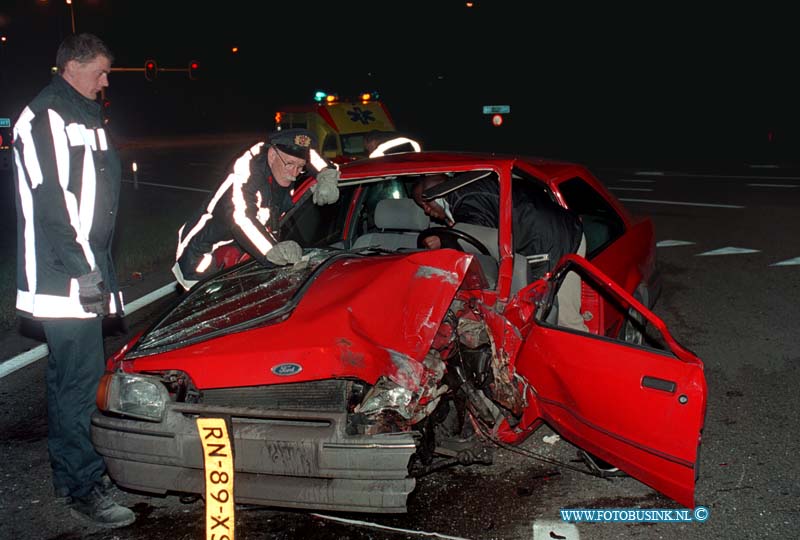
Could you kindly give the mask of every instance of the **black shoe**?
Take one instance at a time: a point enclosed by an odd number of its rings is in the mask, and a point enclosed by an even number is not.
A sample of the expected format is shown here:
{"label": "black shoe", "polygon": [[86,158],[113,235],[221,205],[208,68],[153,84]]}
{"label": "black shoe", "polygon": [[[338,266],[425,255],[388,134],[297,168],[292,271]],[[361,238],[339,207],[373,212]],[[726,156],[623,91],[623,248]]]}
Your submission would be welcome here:
{"label": "black shoe", "polygon": [[57,487],[59,488],[54,487],[54,496],[57,502],[68,505],[72,503],[72,498],[70,497],[68,488],[64,487]]}
{"label": "black shoe", "polygon": [[[69,493],[69,489],[64,486],[59,487],[54,487],[54,496],[56,501],[67,505],[71,504],[72,498]],[[113,482],[107,473],[104,473],[98,482],[98,484],[103,492],[107,494],[115,487]]]}
{"label": "black shoe", "polygon": [[135,514],[129,509],[114,502],[106,493],[102,486],[97,485],[84,497],[73,497],[70,511],[73,516],[103,528],[114,528],[123,527],[132,524],[135,520]]}

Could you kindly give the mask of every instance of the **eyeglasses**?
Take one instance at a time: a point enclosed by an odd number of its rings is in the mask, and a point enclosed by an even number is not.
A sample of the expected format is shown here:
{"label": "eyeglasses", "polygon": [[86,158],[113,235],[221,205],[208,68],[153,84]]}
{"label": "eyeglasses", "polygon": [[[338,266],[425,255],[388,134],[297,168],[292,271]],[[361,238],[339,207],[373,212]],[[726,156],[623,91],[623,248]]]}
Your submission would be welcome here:
{"label": "eyeglasses", "polygon": [[289,170],[294,170],[297,176],[301,175],[305,173],[305,165],[296,163],[289,163],[281,156],[282,152],[276,148],[273,147],[280,160],[285,168]]}

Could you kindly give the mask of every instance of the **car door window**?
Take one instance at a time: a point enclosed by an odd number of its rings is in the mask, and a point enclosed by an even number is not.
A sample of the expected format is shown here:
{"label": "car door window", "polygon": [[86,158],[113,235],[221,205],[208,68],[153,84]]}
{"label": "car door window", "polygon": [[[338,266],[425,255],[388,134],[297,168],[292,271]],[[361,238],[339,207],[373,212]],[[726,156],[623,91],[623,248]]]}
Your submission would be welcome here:
{"label": "car door window", "polygon": [[320,206],[313,203],[310,193],[305,195],[295,206],[286,213],[281,224],[280,240],[294,240],[305,248],[330,246],[337,247],[343,247],[340,243],[343,237],[343,233],[349,207],[348,203],[354,195],[357,186],[346,186],[339,189],[339,199],[336,204],[332,204]]}
{"label": "car door window", "polygon": [[411,197],[409,189],[404,182],[398,179],[393,179],[365,185],[361,199],[358,204],[354,220],[355,230],[352,236],[354,238],[369,233],[377,231],[374,218],[375,208],[380,200],[391,198],[396,199],[407,198]]}
{"label": "car door window", "polygon": [[623,220],[599,193],[580,177],[576,177],[560,183],[559,189],[568,207],[580,215],[582,221],[587,243],[587,258],[591,259],[624,233],[625,229]]}

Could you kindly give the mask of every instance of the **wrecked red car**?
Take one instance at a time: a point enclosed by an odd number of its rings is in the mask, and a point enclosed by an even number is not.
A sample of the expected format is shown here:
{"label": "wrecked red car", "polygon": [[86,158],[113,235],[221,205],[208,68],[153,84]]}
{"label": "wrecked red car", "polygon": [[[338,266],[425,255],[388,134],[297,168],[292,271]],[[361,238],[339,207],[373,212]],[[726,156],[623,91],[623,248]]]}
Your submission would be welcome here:
{"label": "wrecked red car", "polygon": [[[281,239],[296,239],[305,249],[303,260],[291,267],[267,268],[249,260],[195,286],[149,328],[110,358],[91,426],[94,445],[105,458],[111,476],[120,486],[153,493],[204,493],[204,460],[196,418],[217,417],[226,419],[234,452],[235,502],[286,507],[365,512],[403,512],[418,477],[449,463],[489,462],[494,445],[520,443],[545,424],[598,461],[612,465],[687,507],[693,507],[698,454],[706,407],[706,387],[702,361],[673,338],[662,321],[649,310],[658,290],[652,222],[631,216],[584,166],[538,159],[476,154],[422,152],[354,162],[341,167],[340,198],[334,205],[314,206],[307,185],[296,191],[297,204],[282,218]],[[542,278],[532,279],[527,259],[513,252],[510,201],[514,182],[542,191],[581,215],[588,242],[587,259],[569,254]],[[446,188],[454,189],[487,175],[500,183],[501,221],[496,229],[476,227],[456,232],[457,249],[421,250],[419,239],[436,226],[411,199],[413,185],[428,174],[450,175]],[[570,270],[582,278],[582,310],[589,332],[558,327],[556,292]]]}

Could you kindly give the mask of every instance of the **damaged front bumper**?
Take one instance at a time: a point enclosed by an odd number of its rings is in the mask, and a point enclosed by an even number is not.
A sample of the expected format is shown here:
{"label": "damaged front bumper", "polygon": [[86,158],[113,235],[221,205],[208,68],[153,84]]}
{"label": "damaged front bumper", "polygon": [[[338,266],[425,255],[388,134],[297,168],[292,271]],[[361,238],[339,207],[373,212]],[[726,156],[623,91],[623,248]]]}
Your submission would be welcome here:
{"label": "damaged front bumper", "polygon": [[97,451],[104,457],[111,477],[125,488],[160,494],[171,492],[200,494],[204,492],[204,470],[203,453],[195,419],[199,417],[219,417],[228,419],[234,455],[236,503],[342,511],[396,513],[406,512],[406,499],[415,486],[415,480],[409,477],[409,462],[417,448],[413,432],[353,435],[347,433],[347,412],[262,410],[249,407],[227,407],[203,403],[167,403],[162,421],[157,423],[115,416],[97,412],[92,417],[92,438]]}

